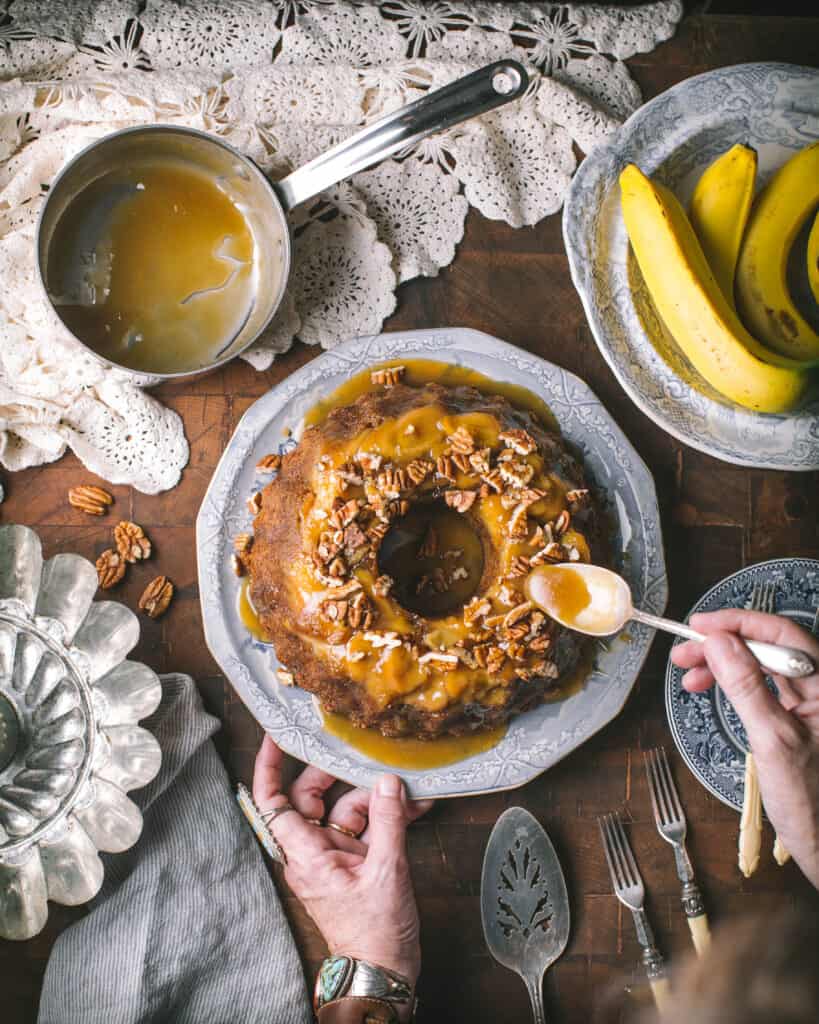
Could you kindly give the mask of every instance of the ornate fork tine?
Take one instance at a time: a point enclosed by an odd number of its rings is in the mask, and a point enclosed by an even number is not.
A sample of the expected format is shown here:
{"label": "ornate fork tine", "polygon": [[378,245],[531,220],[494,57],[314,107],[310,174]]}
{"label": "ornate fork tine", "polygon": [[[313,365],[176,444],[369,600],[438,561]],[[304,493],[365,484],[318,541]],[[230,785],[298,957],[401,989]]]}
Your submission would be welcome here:
{"label": "ornate fork tine", "polygon": [[657,828],[661,836],[673,846],[676,868],[682,887],[681,902],[684,909],[696,951],[701,957],[710,946],[710,932],[701,894],[695,880],[693,868],[685,846],[687,823],[664,747],[644,752],[650,794]]}

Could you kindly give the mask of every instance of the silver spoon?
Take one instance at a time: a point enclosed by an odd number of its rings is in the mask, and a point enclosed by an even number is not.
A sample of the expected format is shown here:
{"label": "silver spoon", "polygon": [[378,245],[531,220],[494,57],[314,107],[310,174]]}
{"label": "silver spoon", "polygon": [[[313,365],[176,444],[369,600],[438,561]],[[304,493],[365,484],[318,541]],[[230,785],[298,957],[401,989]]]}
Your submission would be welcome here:
{"label": "silver spoon", "polygon": [[[703,642],[705,636],[686,625],[633,608],[630,588],[621,576],[603,567],[582,563],[540,565],[530,573],[524,586],[527,597],[554,619],[566,627],[591,636],[607,636],[616,633],[630,620],[685,638]],[[746,646],[768,672],[790,678],[798,678],[815,673],[816,669],[810,656],[801,649],[744,639]]]}
{"label": "silver spoon", "polygon": [[505,967],[518,973],[525,982],[532,1005],[535,1024],[545,1024],[542,990],[543,978],[547,969],[565,951],[570,929],[570,908],[564,876],[549,837],[532,815],[521,807],[512,807],[501,815],[491,833],[484,858],[481,886],[481,911],[485,940],[492,956]]}

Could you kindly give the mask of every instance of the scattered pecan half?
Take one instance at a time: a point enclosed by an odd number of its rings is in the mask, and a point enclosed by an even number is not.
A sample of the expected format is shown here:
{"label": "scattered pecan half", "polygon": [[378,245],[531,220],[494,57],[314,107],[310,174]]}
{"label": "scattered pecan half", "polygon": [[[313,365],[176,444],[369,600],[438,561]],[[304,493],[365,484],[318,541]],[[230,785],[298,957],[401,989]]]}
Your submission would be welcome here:
{"label": "scattered pecan half", "polygon": [[281,468],[282,456],[276,453],[265,454],[257,463],[256,468],[257,472],[262,473],[270,473],[278,471]]}
{"label": "scattered pecan half", "polygon": [[142,527],[132,521],[122,521],[114,528],[114,538],[119,553],[125,561],[131,564],[149,557],[152,549],[151,544]]}
{"label": "scattered pecan half", "polygon": [[100,516],[106,513],[107,507],[111,505],[114,500],[111,494],[101,488],[94,485],[82,485],[69,489],[68,498],[70,505],[92,515]]}
{"label": "scattered pecan half", "polygon": [[105,589],[111,588],[123,578],[126,570],[126,562],[120,553],[111,549],[104,550],[96,561],[96,567],[100,588]]}
{"label": "scattered pecan half", "polygon": [[174,587],[172,583],[166,576],[162,575],[155,578],[146,588],[139,600],[138,607],[150,617],[156,619],[163,615],[167,610],[174,593]]}

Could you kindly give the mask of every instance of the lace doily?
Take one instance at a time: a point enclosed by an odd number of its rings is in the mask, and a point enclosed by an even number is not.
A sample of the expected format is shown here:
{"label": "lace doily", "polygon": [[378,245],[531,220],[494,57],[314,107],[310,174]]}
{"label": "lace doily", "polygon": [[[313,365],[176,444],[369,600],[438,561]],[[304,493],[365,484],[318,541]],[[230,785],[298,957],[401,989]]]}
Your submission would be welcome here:
{"label": "lace doily", "polygon": [[181,421],[119,371],[104,369],[75,345],[41,298],[34,259],[35,221],[49,182],[65,162],[95,138],[119,128],[155,121],[184,124],[220,135],[278,178],[374,119],[492,60],[511,56],[525,63],[533,80],[527,95],[515,104],[429,139],[338,187],[294,213],[294,268],[286,300],[273,324],[243,358],[263,370],[297,338],[326,348],[350,336],[376,333],[394,308],[397,283],[419,275],[432,276],[453,260],[469,206],[515,227],[530,225],[560,208],[575,162],[573,143],[587,153],[640,104],[640,93],[622,61],[670,37],[682,15],[682,0],[665,0],[634,8],[541,3],[433,2],[334,3],[321,0],[0,0],[0,315],[0,463],[12,470],[56,459],[70,446],[89,468],[108,480],[152,493],[174,486],[189,455]]}

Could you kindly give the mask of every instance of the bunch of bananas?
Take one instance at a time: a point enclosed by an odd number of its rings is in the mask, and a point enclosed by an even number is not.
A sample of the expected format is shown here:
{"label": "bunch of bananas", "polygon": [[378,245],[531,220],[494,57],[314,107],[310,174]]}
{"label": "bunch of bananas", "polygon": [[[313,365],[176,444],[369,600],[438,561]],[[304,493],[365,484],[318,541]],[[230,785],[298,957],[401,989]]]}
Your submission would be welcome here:
{"label": "bunch of bananas", "polygon": [[[688,216],[674,194],[629,163],[620,175],[622,210],[631,245],[656,309],[689,361],[714,388],[736,403],[759,412],[778,413],[797,408],[810,386],[813,369],[819,365],[819,335],[796,307],[787,284],[786,271],[793,241],[819,203],[819,142],[799,151],[775,174],[753,202],[757,163],[755,150],[735,144],[707,168],[696,185]],[[818,213],[807,244],[808,278],[814,296],[819,303],[819,217]]]}

